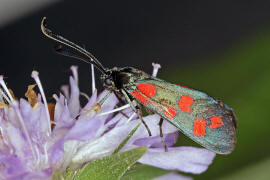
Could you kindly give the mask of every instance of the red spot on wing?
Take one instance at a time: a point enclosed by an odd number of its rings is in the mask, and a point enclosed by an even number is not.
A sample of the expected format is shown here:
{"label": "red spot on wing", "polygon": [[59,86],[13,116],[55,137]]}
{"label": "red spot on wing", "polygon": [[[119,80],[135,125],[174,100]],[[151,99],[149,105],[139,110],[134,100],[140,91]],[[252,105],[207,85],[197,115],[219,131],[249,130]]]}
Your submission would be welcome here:
{"label": "red spot on wing", "polygon": [[190,89],[194,89],[187,86],[179,84],[176,84],[179,86]]}
{"label": "red spot on wing", "polygon": [[146,96],[150,98],[151,97],[155,96],[156,92],[156,87],[154,85],[150,84],[138,84],[137,86],[138,90]]}
{"label": "red spot on wing", "polygon": [[210,118],[211,123],[209,127],[210,128],[217,128],[222,126],[223,125],[223,121],[221,120],[221,116],[214,116]]}
{"label": "red spot on wing", "polygon": [[195,136],[205,136],[205,127],[207,124],[207,123],[204,118],[200,118],[196,119],[193,123],[193,132]]}
{"label": "red spot on wing", "polygon": [[184,112],[189,113],[191,110],[191,106],[194,102],[193,98],[189,96],[185,95],[184,95],[182,96],[181,96],[178,102],[178,105],[180,109]]}
{"label": "red spot on wing", "polygon": [[133,90],[130,94],[143,104],[146,105],[147,105],[147,101],[145,96],[139,92],[135,90]]}
{"label": "red spot on wing", "polygon": [[177,113],[175,109],[173,108],[169,107],[165,110],[163,111],[165,112],[163,112],[166,117],[170,119],[172,119]]}

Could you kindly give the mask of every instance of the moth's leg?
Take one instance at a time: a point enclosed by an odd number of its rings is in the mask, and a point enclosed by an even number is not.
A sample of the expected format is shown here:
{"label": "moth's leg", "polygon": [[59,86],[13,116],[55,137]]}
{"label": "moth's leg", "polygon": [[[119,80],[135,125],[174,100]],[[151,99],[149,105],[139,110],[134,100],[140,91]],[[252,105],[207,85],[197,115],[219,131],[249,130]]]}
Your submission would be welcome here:
{"label": "moth's leg", "polygon": [[124,101],[122,98],[122,95],[118,94],[120,93],[115,92],[114,94],[115,94],[120,103],[124,105],[125,104],[127,103],[125,102]]}
{"label": "moth's leg", "polygon": [[[122,106],[122,103],[124,105],[127,103],[123,101],[122,96],[118,93],[114,92],[114,93]],[[127,118],[129,118],[127,114],[122,111],[118,112],[120,113]],[[115,108],[119,108],[119,105],[116,105]]]}
{"label": "moth's leg", "polygon": [[134,105],[128,96],[126,92],[122,89],[121,90],[121,91],[123,94],[125,98],[130,105],[132,109],[135,113],[137,113],[138,116],[144,125],[148,132],[149,136],[152,136],[151,133],[150,129],[146,123],[143,119],[142,117],[142,113],[141,108],[137,106],[135,107]]}
{"label": "moth's leg", "polygon": [[137,105],[138,109],[137,107],[137,114],[144,125],[148,132],[149,136],[152,136],[150,129],[146,123],[143,119],[142,116],[142,112],[141,107],[140,109]]}
{"label": "moth's leg", "polygon": [[162,125],[164,120],[162,117],[159,122],[160,134],[161,139],[166,153],[167,151],[168,153],[168,149],[164,139],[162,129]]}

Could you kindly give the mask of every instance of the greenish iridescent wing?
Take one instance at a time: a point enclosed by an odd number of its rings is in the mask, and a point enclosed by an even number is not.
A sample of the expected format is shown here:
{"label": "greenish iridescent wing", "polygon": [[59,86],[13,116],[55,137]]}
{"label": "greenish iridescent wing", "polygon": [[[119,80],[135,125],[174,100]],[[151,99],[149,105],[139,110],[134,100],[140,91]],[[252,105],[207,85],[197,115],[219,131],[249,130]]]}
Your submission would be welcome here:
{"label": "greenish iridescent wing", "polygon": [[153,78],[148,80],[138,80],[132,89],[126,89],[129,93],[132,96],[145,107],[158,114],[180,130],[181,131],[190,138],[208,149],[220,154],[227,154],[231,153],[235,146],[236,142],[236,119],[231,108],[219,101],[211,97],[205,93],[197,90],[173,84],[167,82],[157,78]]}

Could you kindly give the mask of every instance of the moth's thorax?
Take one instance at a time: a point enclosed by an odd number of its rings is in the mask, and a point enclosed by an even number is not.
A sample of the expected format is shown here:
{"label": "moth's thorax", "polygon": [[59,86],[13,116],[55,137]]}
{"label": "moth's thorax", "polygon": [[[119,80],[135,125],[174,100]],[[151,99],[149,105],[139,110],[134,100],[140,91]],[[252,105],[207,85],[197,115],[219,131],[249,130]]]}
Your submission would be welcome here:
{"label": "moth's thorax", "polygon": [[116,91],[120,92],[119,91],[119,90],[125,88],[129,88],[133,86],[136,81],[150,78],[151,76],[148,74],[135,68],[131,67],[123,67],[125,68],[114,67],[113,69],[109,69],[107,70],[107,74],[102,74],[101,77],[102,82],[103,80],[103,85],[106,89]]}

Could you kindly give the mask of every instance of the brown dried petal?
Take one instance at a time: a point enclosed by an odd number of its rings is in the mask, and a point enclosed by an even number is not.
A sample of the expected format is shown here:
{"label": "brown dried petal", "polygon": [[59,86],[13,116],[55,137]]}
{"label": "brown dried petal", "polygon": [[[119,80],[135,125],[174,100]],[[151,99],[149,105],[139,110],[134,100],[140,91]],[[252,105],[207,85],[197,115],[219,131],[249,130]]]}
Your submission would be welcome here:
{"label": "brown dried petal", "polygon": [[37,95],[35,91],[33,90],[36,85],[37,84],[32,84],[34,85],[29,85],[28,88],[27,92],[25,94],[26,98],[27,96],[28,101],[33,108],[34,106],[37,102]]}
{"label": "brown dried petal", "polygon": [[15,96],[13,91],[9,88],[10,89],[8,89],[13,99],[15,99]]}

